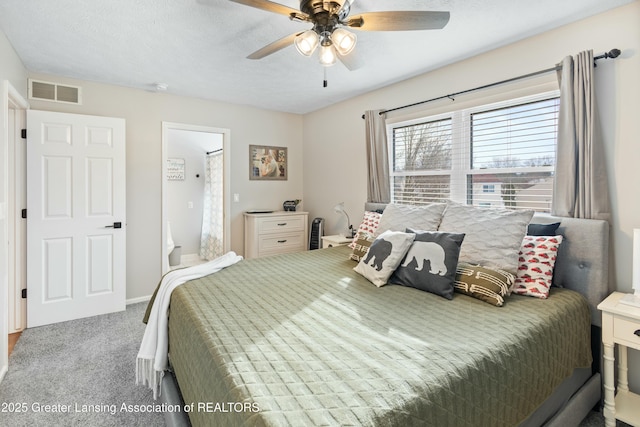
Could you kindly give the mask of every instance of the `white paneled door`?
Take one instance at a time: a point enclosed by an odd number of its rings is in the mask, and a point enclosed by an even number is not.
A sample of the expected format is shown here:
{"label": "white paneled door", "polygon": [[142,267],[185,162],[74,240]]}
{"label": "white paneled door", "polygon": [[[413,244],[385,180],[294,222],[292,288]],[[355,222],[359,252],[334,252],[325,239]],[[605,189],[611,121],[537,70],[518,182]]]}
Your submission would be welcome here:
{"label": "white paneled door", "polygon": [[125,123],[123,119],[29,110],[27,116],[27,328],[118,311],[125,310],[126,287]]}

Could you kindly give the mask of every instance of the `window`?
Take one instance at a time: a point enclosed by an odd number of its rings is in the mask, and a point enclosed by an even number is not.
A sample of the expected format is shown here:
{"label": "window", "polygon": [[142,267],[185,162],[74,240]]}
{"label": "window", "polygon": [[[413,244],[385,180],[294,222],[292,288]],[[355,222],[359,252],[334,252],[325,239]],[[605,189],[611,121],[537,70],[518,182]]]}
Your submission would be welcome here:
{"label": "window", "polygon": [[482,190],[483,193],[494,193],[495,191],[495,185],[493,184],[484,184]]}
{"label": "window", "polygon": [[496,104],[488,105],[426,118],[388,125],[389,139],[392,202],[407,204],[423,204],[451,200],[474,205],[521,209],[533,209],[540,212],[550,212],[555,165],[559,100],[557,92]]}

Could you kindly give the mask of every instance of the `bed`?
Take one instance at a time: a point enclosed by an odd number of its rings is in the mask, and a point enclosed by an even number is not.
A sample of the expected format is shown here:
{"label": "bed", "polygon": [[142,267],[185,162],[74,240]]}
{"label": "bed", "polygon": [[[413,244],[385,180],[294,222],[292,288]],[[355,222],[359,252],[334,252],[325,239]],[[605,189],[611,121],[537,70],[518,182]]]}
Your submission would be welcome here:
{"label": "bed", "polygon": [[[185,284],[173,291],[169,313],[169,352],[172,369],[163,379],[161,398],[168,403],[193,406],[189,415],[182,411],[166,412],[166,424],[204,426],[368,425],[377,426],[503,426],[576,425],[600,400],[600,316],[595,306],[608,295],[608,226],[607,222],[542,216],[531,220],[540,223],[562,222],[558,231],[564,236],[553,277],[555,285],[548,300],[512,294],[505,305],[497,308],[477,299],[458,294],[448,302],[438,295],[403,286],[376,287],[352,269],[355,264],[349,257],[351,249],[344,246],[242,261],[217,273]],[[383,207],[367,205],[367,211]]]}

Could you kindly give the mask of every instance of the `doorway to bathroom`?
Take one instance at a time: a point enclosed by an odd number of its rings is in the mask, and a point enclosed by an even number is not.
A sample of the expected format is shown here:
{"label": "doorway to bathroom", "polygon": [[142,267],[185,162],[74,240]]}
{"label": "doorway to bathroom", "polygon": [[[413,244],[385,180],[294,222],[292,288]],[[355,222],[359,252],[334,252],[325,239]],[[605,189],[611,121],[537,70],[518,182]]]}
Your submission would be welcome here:
{"label": "doorway to bathroom", "polygon": [[162,122],[162,251],[162,275],[171,269],[195,265],[217,257],[228,251],[230,246],[229,232],[230,228],[229,201],[230,130],[177,123]]}

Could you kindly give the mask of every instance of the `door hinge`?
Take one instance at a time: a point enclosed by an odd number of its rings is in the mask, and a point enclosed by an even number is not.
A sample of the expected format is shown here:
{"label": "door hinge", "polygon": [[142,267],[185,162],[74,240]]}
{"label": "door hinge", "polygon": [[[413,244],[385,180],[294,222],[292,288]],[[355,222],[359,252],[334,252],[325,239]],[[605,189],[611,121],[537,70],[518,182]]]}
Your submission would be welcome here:
{"label": "door hinge", "polygon": [[22,209],[21,212],[21,218],[26,219],[27,217],[27,209]]}
{"label": "door hinge", "polygon": [[22,129],[21,132],[21,137],[22,139],[26,139],[27,137],[27,129]]}
{"label": "door hinge", "polygon": [[22,288],[21,295],[22,299],[26,299],[27,297],[27,290],[25,287],[23,290]]}

